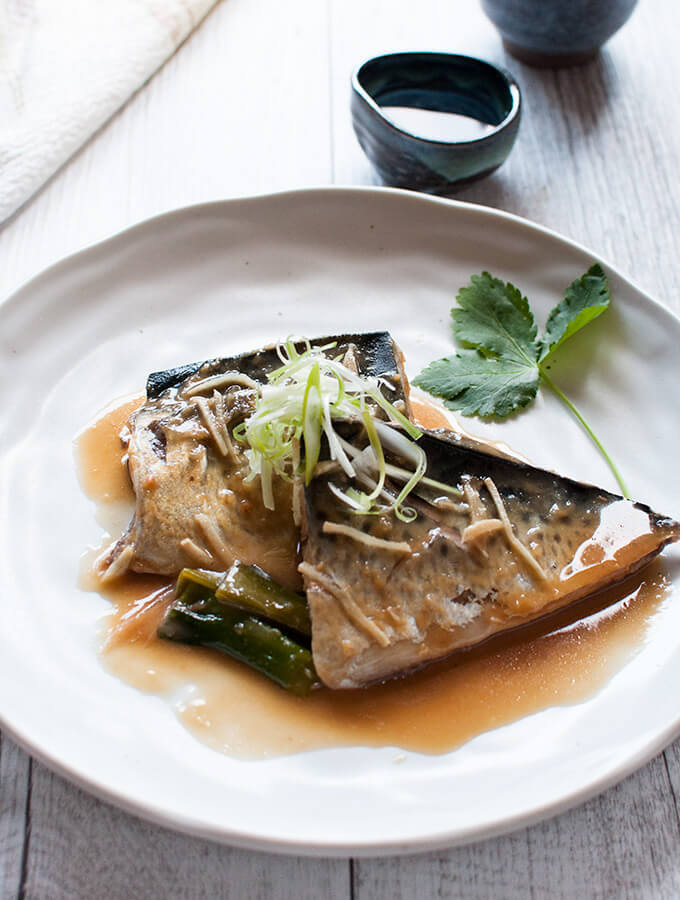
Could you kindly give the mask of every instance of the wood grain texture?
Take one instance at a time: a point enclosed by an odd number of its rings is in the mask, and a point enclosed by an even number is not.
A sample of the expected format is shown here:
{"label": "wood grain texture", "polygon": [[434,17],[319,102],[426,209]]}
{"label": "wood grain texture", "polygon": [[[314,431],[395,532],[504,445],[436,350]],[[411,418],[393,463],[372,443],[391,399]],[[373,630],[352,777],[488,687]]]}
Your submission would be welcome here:
{"label": "wood grain texture", "polygon": [[[421,0],[416,9],[404,0],[324,0],[223,0],[177,55],[0,232],[0,296],[4,297],[47,264],[140,219],[186,203],[329,183],[374,185],[378,181],[354,138],[348,112],[349,74],[362,59],[385,51],[428,48],[470,53],[506,65],[518,78],[525,98],[519,140],[508,162],[495,175],[456,194],[458,198],[503,209],[532,219],[587,245],[627,273],[642,287],[680,313],[680,195],[674,182],[680,161],[680,119],[674,100],[680,62],[675,45],[680,19],[676,5],[659,0],[643,1],[628,24],[589,66],[556,72],[529,69],[506,55],[493,27],[471,0]],[[98,801],[46,770],[3,736],[0,745],[0,898],[49,898],[317,898],[367,900],[382,898],[663,898],[680,896],[680,742],[621,784],[573,811],[515,834],[445,852],[409,858],[354,861],[301,860],[235,850],[168,832]]]}
{"label": "wood grain texture", "polygon": [[[523,99],[522,122],[517,142],[507,162],[490,177],[450,195],[458,199],[493,206],[531,219],[586,245],[627,272],[639,284],[672,307],[680,310],[677,291],[678,275],[671,261],[677,257],[680,240],[680,195],[672,181],[680,163],[680,115],[668,105],[678,76],[674,32],[678,11],[660,0],[640,4],[628,26],[611,40],[596,59],[585,66],[560,70],[532,69],[507,55],[494,29],[477,8],[469,3],[452,14],[452,4],[431,3],[431,14],[416,18],[395,16],[388,3],[372,5],[377,25],[362,28],[362,38],[350,39],[357,15],[352,3],[334,5],[335,60],[334,103],[335,134],[346,141],[343,153],[336,153],[336,180],[341,183],[379,183],[353,136],[349,119],[339,99],[354,67],[363,57],[395,49],[430,47],[477,55],[508,68],[520,83]],[[379,27],[380,40],[371,39]]]}
{"label": "wood grain texture", "polygon": [[253,900],[297,900],[302,896],[343,896],[348,890],[347,864],[343,861],[307,860],[276,856],[266,857],[270,865],[262,866],[263,855],[221,846],[181,835],[146,823],[97,800],[35,763],[30,815],[31,829],[28,859],[24,874],[23,897],[44,900],[64,900],[75,897],[101,897],[110,900],[152,900],[156,898],[238,898],[247,896]]}
{"label": "wood grain texture", "polygon": [[30,774],[33,761],[5,735],[0,735],[0,900],[8,900],[17,896],[23,879],[27,856],[26,836],[28,832],[27,819],[30,800]]}
{"label": "wood grain texture", "polygon": [[675,804],[668,791],[668,780],[662,756],[636,775],[571,812],[525,830],[501,838],[441,853],[396,860],[360,861],[355,862],[355,896],[361,900],[388,897],[403,900],[417,896],[441,898],[445,900],[481,900],[492,897],[516,900],[527,897],[572,898],[618,898],[673,897],[680,895],[680,874],[677,866],[678,828]]}

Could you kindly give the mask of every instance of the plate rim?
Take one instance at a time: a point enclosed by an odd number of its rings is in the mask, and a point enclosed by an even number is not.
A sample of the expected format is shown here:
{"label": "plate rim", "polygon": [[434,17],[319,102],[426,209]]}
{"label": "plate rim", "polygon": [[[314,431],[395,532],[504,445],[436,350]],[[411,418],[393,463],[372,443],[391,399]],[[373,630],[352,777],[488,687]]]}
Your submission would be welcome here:
{"label": "plate rim", "polygon": [[680,734],[680,718],[657,739],[629,758],[626,764],[615,769],[606,777],[568,795],[561,801],[540,806],[529,813],[518,813],[492,825],[479,825],[462,833],[458,830],[404,841],[378,840],[357,844],[332,840],[299,842],[294,839],[273,838],[246,832],[208,826],[191,817],[179,815],[171,819],[162,812],[108,789],[40,749],[35,749],[5,721],[0,712],[0,727],[23,750],[51,771],[95,798],[151,824],[191,837],[243,850],[308,858],[361,859],[413,856],[456,848],[502,837],[559,816],[581,805],[620,783],[664,751]]}
{"label": "plate rim", "polygon": [[560,244],[565,244],[580,252],[594,257],[653,305],[680,322],[680,314],[675,313],[669,306],[653,296],[603,254],[595,252],[588,246],[556,230],[515,213],[478,203],[398,188],[374,185],[323,185],[296,188],[200,202],[174,207],[146,217],[131,224],[115,229],[108,234],[71,251],[23,280],[5,296],[0,299],[0,308],[18,301],[19,296],[27,289],[58,270],[71,264],[78,258],[101,251],[108,245],[129,238],[143,230],[161,225],[164,221],[182,217],[200,215],[207,211],[242,204],[253,204],[275,200],[290,200],[298,197],[332,195],[392,195],[412,202],[471,211],[475,214],[487,215],[491,218],[505,220],[545,236]]}

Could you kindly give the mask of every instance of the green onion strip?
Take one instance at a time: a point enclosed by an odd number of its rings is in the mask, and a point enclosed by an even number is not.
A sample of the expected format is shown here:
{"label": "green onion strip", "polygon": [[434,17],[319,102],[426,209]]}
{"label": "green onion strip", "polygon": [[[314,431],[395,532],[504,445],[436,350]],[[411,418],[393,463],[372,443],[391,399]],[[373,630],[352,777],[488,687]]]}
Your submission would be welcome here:
{"label": "green onion strip", "polygon": [[[276,348],[282,365],[268,375],[268,382],[259,389],[253,413],[233,431],[234,437],[247,446],[245,452],[250,468],[247,480],[260,477],[264,505],[270,509],[274,509],[273,478],[277,476],[288,480],[303,472],[307,485],[311,480],[319,458],[322,436],[327,438],[331,459],[337,462],[348,477],[358,479],[369,488],[369,493],[351,487],[344,492],[331,483],[332,491],[357,513],[367,514],[392,510],[402,521],[411,521],[417,513],[403,504],[407,496],[424,477],[426,461],[424,452],[413,442],[421,436],[421,431],[384,397],[381,388],[390,383],[378,378],[360,376],[337,359],[328,358],[324,352],[336,347],[334,342],[322,347],[311,347],[309,341],[290,338]],[[348,443],[336,432],[333,422],[339,419],[361,421],[364,425],[369,443],[363,450]],[[370,416],[370,403],[384,411],[388,421],[403,427],[406,436]],[[386,475],[398,473],[398,480],[406,482],[396,498],[385,489]],[[385,463],[385,449],[398,453],[413,469],[401,469]],[[297,444],[300,440],[303,448],[302,462],[296,472]],[[298,351],[296,343],[303,344],[305,350]]]}

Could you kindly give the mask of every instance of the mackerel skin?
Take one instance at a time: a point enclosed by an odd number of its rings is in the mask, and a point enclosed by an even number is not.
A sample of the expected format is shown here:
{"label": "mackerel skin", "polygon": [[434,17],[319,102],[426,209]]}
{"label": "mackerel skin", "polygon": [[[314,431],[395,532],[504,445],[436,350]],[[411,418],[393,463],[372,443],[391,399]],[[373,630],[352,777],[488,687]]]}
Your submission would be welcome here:
{"label": "mackerel skin", "polygon": [[[269,375],[282,364],[275,344],[260,349],[231,357],[192,363],[148,375],[146,387],[147,400],[158,399],[172,389],[179,389],[201,378],[233,371],[238,372],[260,383],[266,383]],[[396,390],[395,399],[405,399],[408,388],[403,369],[403,358],[401,352],[392,339],[388,331],[379,332],[346,334],[316,338],[310,341],[311,346],[318,347],[335,343],[335,347],[330,352],[335,356],[344,356],[351,347],[356,361],[357,371],[367,377],[381,377],[391,382]],[[304,348],[303,342],[297,342],[296,347],[300,353]]]}
{"label": "mackerel skin", "polygon": [[[479,446],[445,432],[425,432],[418,443],[426,451],[428,477],[459,489],[460,497],[454,498],[440,490],[419,489],[416,520],[406,525],[390,513],[382,516],[357,516],[329,490],[330,483],[344,490],[349,484],[341,472],[325,473],[313,479],[305,491],[306,531],[302,567],[311,612],[314,662],[322,681],[331,688],[356,688],[400,674],[536,619],[619,582],[647,563],[669,543],[680,538],[680,524],[641,505],[599,488],[481,450]],[[408,544],[409,551],[366,546],[353,537],[324,531],[324,523],[347,526],[379,539]],[[503,513],[508,516],[512,534],[528,554],[518,548],[501,525]],[[358,439],[358,427],[345,425],[348,439]],[[401,462],[388,454],[388,462]]]}

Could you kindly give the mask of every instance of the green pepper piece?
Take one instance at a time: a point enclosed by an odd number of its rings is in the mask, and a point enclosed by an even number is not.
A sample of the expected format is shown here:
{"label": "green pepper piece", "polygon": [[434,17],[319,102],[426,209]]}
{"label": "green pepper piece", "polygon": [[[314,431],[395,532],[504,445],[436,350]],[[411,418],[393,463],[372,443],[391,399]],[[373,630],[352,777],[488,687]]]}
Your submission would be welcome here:
{"label": "green pepper piece", "polygon": [[184,568],[179,574],[176,585],[176,595],[179,596],[189,584],[194,584],[205,587],[214,592],[217,587],[224,576],[223,572],[200,569]]}
{"label": "green pepper piece", "polygon": [[239,608],[260,618],[264,618],[286,629],[291,629],[308,637],[312,634],[307,602],[304,596],[280,585],[259,567],[246,565],[237,561],[224,573],[198,569],[183,569],[178,577],[176,594],[180,595],[189,583],[200,585],[212,590],[218,599],[225,603]]}
{"label": "green pepper piece", "polygon": [[236,606],[256,616],[265,618],[285,628],[289,628],[307,636],[311,636],[311,624],[306,600],[302,595],[280,585],[258,567],[245,565],[237,561],[225,574],[215,591],[217,598],[231,605]]}
{"label": "green pepper piece", "polygon": [[294,694],[303,696],[319,685],[310,650],[283,633],[279,628],[261,621],[219,600],[206,585],[188,582],[179,596],[172,604],[158,630],[159,637],[185,643],[196,644],[221,651],[251,666]]}

